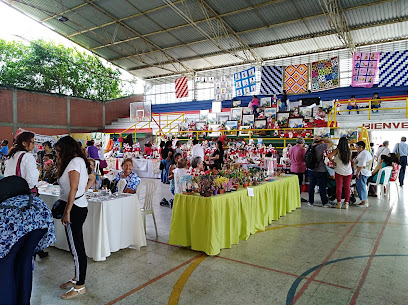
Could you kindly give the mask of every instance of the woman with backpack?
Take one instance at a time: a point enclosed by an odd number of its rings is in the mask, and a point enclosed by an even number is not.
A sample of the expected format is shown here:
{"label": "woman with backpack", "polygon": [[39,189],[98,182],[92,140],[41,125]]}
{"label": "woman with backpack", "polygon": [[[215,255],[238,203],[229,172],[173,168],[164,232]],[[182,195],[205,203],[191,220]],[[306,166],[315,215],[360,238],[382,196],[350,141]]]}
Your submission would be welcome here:
{"label": "woman with backpack", "polygon": [[[335,166],[335,171],[336,193],[337,203],[335,207],[339,209],[343,208],[348,209],[349,205],[350,195],[350,188],[352,176],[351,157],[351,151],[349,147],[348,141],[346,137],[341,137],[336,149],[329,154],[329,158]],[[345,199],[343,206],[341,202],[343,187],[344,187],[344,195]]]}

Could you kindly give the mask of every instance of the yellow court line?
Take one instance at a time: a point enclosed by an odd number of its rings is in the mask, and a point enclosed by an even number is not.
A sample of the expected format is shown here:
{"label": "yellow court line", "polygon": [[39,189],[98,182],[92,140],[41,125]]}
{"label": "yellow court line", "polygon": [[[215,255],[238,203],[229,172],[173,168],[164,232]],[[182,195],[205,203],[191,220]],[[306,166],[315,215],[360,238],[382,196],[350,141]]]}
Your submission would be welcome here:
{"label": "yellow court line", "polygon": [[[328,222],[308,223],[298,224],[286,225],[280,226],[267,228],[263,231],[258,231],[255,233],[259,233],[267,231],[274,230],[278,229],[285,228],[300,226],[315,225],[334,224],[350,224],[355,223],[351,221],[349,222]],[[383,222],[358,222],[355,224],[379,224],[383,225]],[[408,225],[408,224],[402,223],[389,223],[389,225]]]}
{"label": "yellow court line", "polygon": [[178,303],[181,292],[185,284],[193,272],[196,268],[207,256],[203,255],[194,260],[190,265],[183,273],[178,280],[174,286],[171,294],[169,300],[168,305],[177,305]]}

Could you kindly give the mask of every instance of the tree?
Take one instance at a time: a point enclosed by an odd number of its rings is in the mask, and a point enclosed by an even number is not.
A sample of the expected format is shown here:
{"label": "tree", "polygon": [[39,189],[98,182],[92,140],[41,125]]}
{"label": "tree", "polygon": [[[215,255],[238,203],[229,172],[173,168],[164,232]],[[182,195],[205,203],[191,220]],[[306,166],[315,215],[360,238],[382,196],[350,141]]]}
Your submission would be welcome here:
{"label": "tree", "polygon": [[39,91],[62,94],[91,99],[100,100],[108,100],[124,96],[122,89],[124,84],[120,78],[122,73],[117,69],[105,66],[98,57],[75,51],[73,49],[40,40],[34,41],[27,45],[20,42],[0,40],[0,85],[5,86],[12,86]]}

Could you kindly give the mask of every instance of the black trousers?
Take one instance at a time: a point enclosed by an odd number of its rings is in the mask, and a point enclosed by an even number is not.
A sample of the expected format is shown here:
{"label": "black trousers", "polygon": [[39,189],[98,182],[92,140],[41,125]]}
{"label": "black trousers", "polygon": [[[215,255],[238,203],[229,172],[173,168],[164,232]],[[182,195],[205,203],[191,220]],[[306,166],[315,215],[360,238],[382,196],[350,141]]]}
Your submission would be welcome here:
{"label": "black trousers", "polygon": [[84,285],[85,283],[87,264],[87,257],[85,251],[83,236],[83,225],[87,216],[88,211],[87,207],[82,208],[77,206],[74,204],[71,210],[70,217],[71,223],[66,225],[65,229],[67,237],[68,244],[72,255],[73,255],[74,259],[76,284],[79,285]]}
{"label": "black trousers", "polygon": [[404,183],[405,171],[406,171],[407,163],[407,156],[401,156],[400,158],[401,168],[399,174],[399,180],[401,187]]}
{"label": "black trousers", "polygon": [[47,229],[37,229],[26,234],[17,241],[6,256],[0,259],[0,304],[21,304],[25,305],[30,304],[31,293],[32,289],[33,257],[35,248],[44,235],[47,231]]}

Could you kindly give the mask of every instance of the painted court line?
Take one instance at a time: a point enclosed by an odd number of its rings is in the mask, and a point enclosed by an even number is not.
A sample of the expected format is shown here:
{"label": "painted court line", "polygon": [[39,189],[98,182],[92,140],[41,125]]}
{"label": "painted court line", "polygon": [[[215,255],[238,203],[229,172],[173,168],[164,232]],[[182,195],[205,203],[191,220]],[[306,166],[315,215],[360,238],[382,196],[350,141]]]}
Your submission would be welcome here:
{"label": "painted court line", "polygon": [[[311,228],[300,226],[296,227],[297,228],[306,230],[310,230],[322,232],[327,233],[339,235],[339,232],[330,231],[313,228]],[[356,235],[350,235],[350,236],[359,238],[370,239],[375,239],[373,238],[367,237]]]}
{"label": "painted court line", "polygon": [[[275,272],[290,276],[293,276],[298,278],[300,277],[303,279],[310,279],[306,277],[303,277],[300,275],[295,274],[283,271],[254,264],[237,260],[220,256],[217,255],[216,257],[219,258],[243,264],[257,268],[264,269],[266,270]],[[313,282],[316,282],[328,285],[333,286],[340,288],[351,290],[352,288],[340,285],[322,281],[313,279]]]}
{"label": "painted court line", "polygon": [[127,297],[131,295],[149,285],[166,276],[179,269],[197,259],[203,256],[203,254],[200,254],[196,256],[177,266],[164,273],[149,281],[141,285],[121,296],[117,298],[106,304],[106,305],[110,305],[114,304]]}
{"label": "painted court line", "polygon": [[355,305],[358,298],[359,293],[364,283],[371,265],[373,259],[375,255],[378,248],[380,242],[382,238],[383,234],[388,222],[395,204],[393,204],[388,213],[385,221],[378,237],[374,247],[369,258],[365,269],[364,270],[363,274],[356,291],[355,292],[350,303],[350,305]]}
{"label": "painted court line", "polygon": [[203,255],[202,256],[194,260],[190,265],[183,273],[178,280],[174,286],[169,299],[168,305],[177,305],[178,303],[181,292],[185,284],[193,272],[197,267],[207,256]]}
{"label": "painted court line", "polygon": [[301,297],[307,288],[313,280],[320,272],[321,270],[324,266],[326,264],[343,242],[347,236],[363,216],[366,212],[368,210],[368,206],[367,206],[357,219],[354,221],[350,227],[346,232],[341,239],[331,251],[320,266],[317,269],[307,281],[300,290],[295,296],[291,304],[295,304],[297,300]]}

